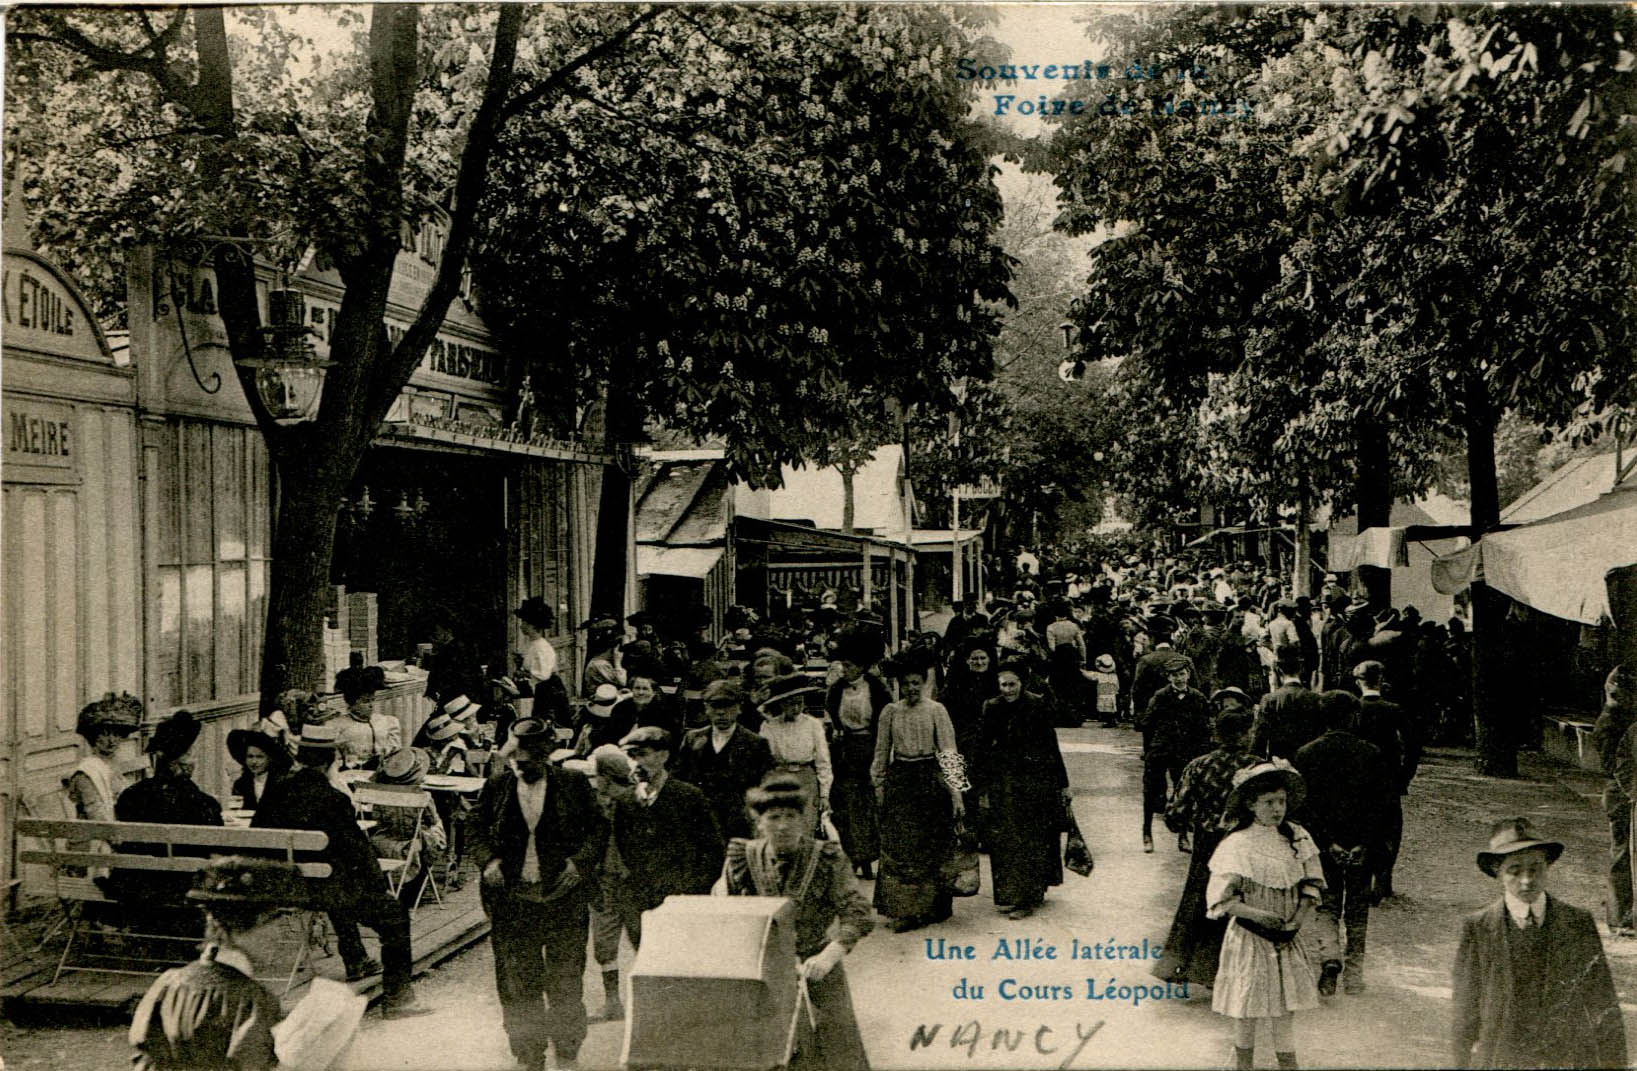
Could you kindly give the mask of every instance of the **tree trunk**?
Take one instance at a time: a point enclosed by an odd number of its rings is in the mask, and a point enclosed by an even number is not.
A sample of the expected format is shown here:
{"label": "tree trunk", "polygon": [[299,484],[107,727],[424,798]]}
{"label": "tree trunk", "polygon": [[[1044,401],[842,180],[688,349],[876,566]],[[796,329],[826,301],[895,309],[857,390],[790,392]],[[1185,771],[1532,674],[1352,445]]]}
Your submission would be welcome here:
{"label": "tree trunk", "polygon": [[844,464],[837,467],[842,480],[843,500],[842,531],[847,534],[854,534],[855,525],[854,467]]}
{"label": "tree trunk", "polygon": [[593,615],[607,614],[623,620],[626,606],[632,494],[630,445],[639,439],[646,417],[617,385],[631,381],[616,357],[610,364],[608,385],[603,393],[604,401],[603,436],[606,450],[619,456],[619,462],[604,467],[601,480],[593,571],[591,608]]}
{"label": "tree trunk", "polygon": [[1292,586],[1293,596],[1312,596],[1311,544],[1309,535],[1310,513],[1309,492],[1307,482],[1303,479],[1300,486],[1295,524]]}
{"label": "tree trunk", "polygon": [[[1366,417],[1361,420],[1357,443],[1357,466],[1356,501],[1357,531],[1361,533],[1368,528],[1390,525],[1392,502],[1392,473],[1389,438],[1386,426],[1375,419]],[[1370,607],[1378,611],[1391,605],[1391,569],[1361,565],[1356,571]]]}
{"label": "tree trunk", "polygon": [[[1517,750],[1524,736],[1517,718],[1527,716],[1528,705],[1508,702],[1507,598],[1481,581],[1472,584],[1472,677],[1471,688],[1479,773],[1499,777],[1517,777]],[[1484,385],[1475,378],[1466,385],[1465,418],[1473,536],[1478,538],[1499,526],[1500,511],[1494,440],[1498,419]]]}
{"label": "tree trunk", "polygon": [[294,463],[280,467],[277,513],[273,535],[266,628],[260,677],[262,713],[274,708],[282,691],[293,688],[322,692],[330,691],[334,683],[326,679],[323,648],[325,613],[329,603],[330,574],[338,511],[348,478],[341,475],[355,471],[362,454],[349,465],[319,465],[307,456],[309,451],[295,451]]}

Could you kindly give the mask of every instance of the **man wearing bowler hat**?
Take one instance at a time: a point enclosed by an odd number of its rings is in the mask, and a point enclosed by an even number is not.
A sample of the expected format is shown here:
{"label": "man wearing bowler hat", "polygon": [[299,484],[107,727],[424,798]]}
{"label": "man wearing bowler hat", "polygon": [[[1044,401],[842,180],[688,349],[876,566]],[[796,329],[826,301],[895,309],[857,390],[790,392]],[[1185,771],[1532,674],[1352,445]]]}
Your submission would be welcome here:
{"label": "man wearing bowler hat", "polygon": [[1563,844],[1538,836],[1527,817],[1501,819],[1492,829],[1487,849],[1477,854],[1478,867],[1499,883],[1501,899],[1465,919],[1453,972],[1453,1054],[1456,1067],[1515,1068],[1560,1067],[1622,1067],[1627,1066],[1624,1023],[1601,942],[1590,913],[1546,894],[1549,867],[1563,852]]}
{"label": "man wearing bowler hat", "polygon": [[511,737],[515,746],[508,768],[485,783],[469,833],[472,855],[480,870],[482,906],[489,917],[496,983],[511,1052],[523,1066],[540,1068],[550,1045],[559,1066],[573,1065],[588,1028],[582,988],[589,930],[588,908],[594,876],[606,850],[608,828],[585,775],[549,764],[554,738],[549,724],[531,717],[512,724]]}
{"label": "man wearing bowler hat", "polygon": [[613,836],[628,877],[617,907],[634,948],[641,943],[641,912],[657,907],[671,894],[707,895],[721,868],[726,846],[709,800],[699,788],[668,773],[667,768],[671,747],[668,733],[660,727],[648,726],[632,729],[619,743],[631,764],[634,792],[614,799]]}

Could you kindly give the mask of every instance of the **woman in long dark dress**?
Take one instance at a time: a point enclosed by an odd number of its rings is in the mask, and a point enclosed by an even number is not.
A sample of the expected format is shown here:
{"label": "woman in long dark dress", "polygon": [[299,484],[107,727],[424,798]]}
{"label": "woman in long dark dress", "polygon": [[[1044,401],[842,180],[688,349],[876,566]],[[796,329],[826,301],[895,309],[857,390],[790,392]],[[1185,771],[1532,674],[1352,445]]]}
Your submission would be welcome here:
{"label": "woman in long dark dress", "polygon": [[[986,636],[972,638],[964,643],[952,663],[944,685],[938,697],[947,709],[954,728],[957,749],[969,764],[969,777],[974,773],[970,767],[982,761],[982,716],[984,705],[999,694],[997,680],[997,659],[990,639]],[[974,792],[970,790],[963,795],[969,811],[973,811],[976,804]]]}
{"label": "woman in long dark dress", "polygon": [[1015,920],[1029,917],[1043,901],[1047,888],[1063,883],[1060,841],[1068,798],[1068,778],[1052,723],[1051,709],[1040,696],[1023,692],[1022,667],[1008,662],[998,671],[999,696],[986,703],[983,712],[981,759],[973,768],[990,860],[995,908]]}
{"label": "woman in long dark dress", "polygon": [[901,699],[888,705],[881,714],[871,775],[880,807],[881,839],[880,875],[874,892],[874,907],[890,919],[889,930],[903,932],[949,918],[952,912],[951,895],[942,873],[953,847],[953,819],[965,813],[961,792],[944,777],[944,762],[959,763],[952,724],[943,705],[924,696],[928,668],[912,651],[893,662],[890,672],[899,680]]}
{"label": "woman in long dark dress", "polygon": [[1151,968],[1152,975],[1170,982],[1190,982],[1208,987],[1214,985],[1226,919],[1207,919],[1206,891],[1210,876],[1209,860],[1225,833],[1221,826],[1222,812],[1231,792],[1234,773],[1260,761],[1248,747],[1254,715],[1237,707],[1218,714],[1213,724],[1217,749],[1191,760],[1182,773],[1177,793],[1163,816],[1168,828],[1177,833],[1192,836],[1192,853],[1184,885],[1162,955]]}
{"label": "woman in long dark dress", "polygon": [[873,865],[880,855],[880,834],[878,808],[870,771],[875,752],[880,714],[892,700],[887,686],[870,668],[880,661],[884,649],[879,639],[868,635],[848,634],[839,638],[835,654],[843,675],[828,688],[825,705],[831,726],[832,814],[842,846],[857,875],[865,879],[873,878]]}

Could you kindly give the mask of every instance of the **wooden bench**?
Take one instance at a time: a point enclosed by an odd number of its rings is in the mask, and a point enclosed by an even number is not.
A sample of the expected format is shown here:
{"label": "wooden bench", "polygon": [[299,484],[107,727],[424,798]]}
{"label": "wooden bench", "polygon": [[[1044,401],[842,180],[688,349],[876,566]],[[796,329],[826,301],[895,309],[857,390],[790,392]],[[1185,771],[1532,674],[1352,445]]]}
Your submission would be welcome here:
{"label": "wooden bench", "polygon": [[[315,831],[37,818],[19,818],[16,833],[42,841],[47,847],[20,851],[19,862],[47,865],[52,871],[56,892],[71,922],[69,935],[53,976],[53,985],[63,973],[75,970],[95,970],[121,974],[150,974],[151,970],[71,961],[78,940],[88,934],[87,904],[114,905],[97,911],[102,916],[127,916],[130,922],[138,921],[133,904],[108,897],[88,871],[101,868],[151,872],[194,873],[208,866],[214,857],[239,854],[282,858],[296,865],[306,878],[322,879],[331,875],[328,862],[297,862],[296,854],[322,851],[328,844],[327,834]],[[288,992],[307,960],[308,935],[314,912],[302,909],[299,947],[286,982]],[[112,845],[145,844],[159,848],[164,854],[69,849],[63,845],[97,841]],[[122,935],[142,940],[179,942],[191,948],[197,939],[127,930]],[[200,855],[178,854],[178,849],[206,850]],[[170,908],[192,905],[184,903],[149,905]]]}

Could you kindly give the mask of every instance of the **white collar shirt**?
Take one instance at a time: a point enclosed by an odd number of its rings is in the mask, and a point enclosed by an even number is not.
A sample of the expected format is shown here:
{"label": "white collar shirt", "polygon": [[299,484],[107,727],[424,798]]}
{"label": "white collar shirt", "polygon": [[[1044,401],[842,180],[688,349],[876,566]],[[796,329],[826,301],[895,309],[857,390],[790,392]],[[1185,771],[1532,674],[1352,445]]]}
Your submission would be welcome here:
{"label": "white collar shirt", "polygon": [[1543,892],[1532,902],[1525,902],[1508,893],[1503,893],[1503,899],[1508,913],[1514,925],[1521,929],[1526,927],[1526,917],[1533,916],[1534,925],[1538,926],[1543,925],[1546,908],[1547,894]]}
{"label": "white collar shirt", "polygon": [[535,831],[543,813],[548,779],[544,775],[531,786],[520,775],[517,779],[516,797],[528,830],[521,876],[521,882],[535,884],[541,881]]}

